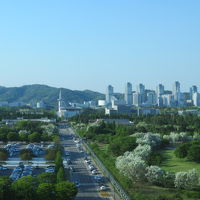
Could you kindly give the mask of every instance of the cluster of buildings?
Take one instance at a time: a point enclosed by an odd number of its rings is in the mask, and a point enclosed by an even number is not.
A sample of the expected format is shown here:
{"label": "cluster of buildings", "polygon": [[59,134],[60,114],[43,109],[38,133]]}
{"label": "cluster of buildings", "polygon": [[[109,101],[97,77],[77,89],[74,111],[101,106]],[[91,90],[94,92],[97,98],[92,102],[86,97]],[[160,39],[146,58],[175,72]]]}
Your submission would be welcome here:
{"label": "cluster of buildings", "polygon": [[136,112],[139,114],[159,114],[159,109],[153,108],[151,107],[175,107],[196,106],[200,106],[200,96],[197,86],[192,86],[188,92],[182,92],[180,84],[177,80],[173,85],[172,91],[165,90],[164,85],[160,84],[157,86],[156,90],[150,90],[145,88],[145,85],[141,84],[141,83],[137,86],[136,91],[133,91],[132,85],[130,82],[126,83],[123,98],[117,99],[115,95],[113,86],[109,85],[106,90],[106,96],[105,100],[99,100],[98,105],[105,108],[105,113],[108,114],[119,112],[118,113],[130,113]]}

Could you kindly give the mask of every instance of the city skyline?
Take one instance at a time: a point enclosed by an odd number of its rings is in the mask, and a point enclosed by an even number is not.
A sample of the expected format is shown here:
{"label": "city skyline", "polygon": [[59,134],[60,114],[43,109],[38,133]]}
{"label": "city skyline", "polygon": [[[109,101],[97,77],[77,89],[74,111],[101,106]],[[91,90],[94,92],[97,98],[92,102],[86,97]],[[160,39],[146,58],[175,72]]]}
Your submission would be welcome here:
{"label": "city skyline", "polygon": [[119,88],[119,92],[123,92],[124,86],[120,83],[128,81],[134,83],[138,83],[142,82],[150,88],[154,88],[159,83],[165,84],[166,88],[171,88],[171,83],[178,80],[183,84],[184,90],[192,85],[200,85],[198,74],[200,74],[200,61],[199,57],[200,45],[199,35],[200,31],[199,23],[200,19],[199,11],[200,5],[200,1],[184,2],[179,0],[175,1],[159,1],[155,0],[142,2],[138,1],[127,1],[123,3],[119,1],[79,1],[75,2],[62,0],[58,2],[50,1],[39,1],[29,2],[22,0],[17,2],[1,2],[0,11],[1,42],[0,55],[0,67],[1,71],[0,80],[0,85],[5,86],[18,86],[36,83],[79,90],[89,89],[104,92],[104,87],[110,83]]}

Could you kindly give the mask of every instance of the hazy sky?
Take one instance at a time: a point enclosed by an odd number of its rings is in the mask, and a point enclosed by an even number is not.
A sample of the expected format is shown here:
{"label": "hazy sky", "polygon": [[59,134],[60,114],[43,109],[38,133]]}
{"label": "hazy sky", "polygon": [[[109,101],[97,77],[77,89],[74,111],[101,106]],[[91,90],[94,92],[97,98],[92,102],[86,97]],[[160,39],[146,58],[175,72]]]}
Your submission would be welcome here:
{"label": "hazy sky", "polygon": [[77,0],[7,0],[0,2],[0,85],[7,86],[18,86],[37,83],[72,89],[89,89],[103,92],[107,84],[112,84],[116,91],[123,91],[125,82],[129,81],[133,83],[133,87],[140,82],[144,83],[148,88],[154,88],[158,83],[162,83],[166,85],[167,89],[171,89],[171,85],[175,80],[179,80],[185,90],[191,85],[195,84],[200,86],[200,0],[194,0]]}

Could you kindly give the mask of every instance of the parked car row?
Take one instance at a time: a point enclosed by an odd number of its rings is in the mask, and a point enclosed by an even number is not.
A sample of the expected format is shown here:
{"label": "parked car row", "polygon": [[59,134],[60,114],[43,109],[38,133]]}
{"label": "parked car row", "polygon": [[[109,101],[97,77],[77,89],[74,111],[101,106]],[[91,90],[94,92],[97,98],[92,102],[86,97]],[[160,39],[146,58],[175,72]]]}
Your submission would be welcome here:
{"label": "parked car row", "polygon": [[0,171],[8,170],[8,168],[1,165],[0,166]]}
{"label": "parked car row", "polygon": [[[104,180],[103,176],[94,176],[94,178],[95,182],[99,183],[99,191],[105,191],[109,188],[104,184]],[[87,165],[92,174],[92,175],[96,175],[99,174],[98,171],[94,165],[93,165],[91,160],[90,160],[86,157],[85,156],[84,161]]]}
{"label": "parked car row", "polygon": [[55,171],[55,166],[49,166],[45,168],[45,172],[52,173],[56,172]]}
{"label": "parked car row", "polygon": [[43,150],[42,146],[33,144],[29,144],[26,146],[26,150],[27,149],[33,150],[32,151],[34,155],[35,156],[39,156],[43,151]]}
{"label": "parked car row", "polygon": [[15,155],[19,152],[19,145],[17,144],[8,144],[3,148],[9,153],[9,157],[11,157]]}
{"label": "parked car row", "polygon": [[29,165],[27,166],[25,166],[21,175],[21,177],[22,177],[30,175],[34,174],[33,173],[33,167]]}
{"label": "parked car row", "polygon": [[10,178],[14,181],[19,180],[17,179],[21,178],[22,172],[23,172],[23,168],[19,166],[15,168],[10,176]]}

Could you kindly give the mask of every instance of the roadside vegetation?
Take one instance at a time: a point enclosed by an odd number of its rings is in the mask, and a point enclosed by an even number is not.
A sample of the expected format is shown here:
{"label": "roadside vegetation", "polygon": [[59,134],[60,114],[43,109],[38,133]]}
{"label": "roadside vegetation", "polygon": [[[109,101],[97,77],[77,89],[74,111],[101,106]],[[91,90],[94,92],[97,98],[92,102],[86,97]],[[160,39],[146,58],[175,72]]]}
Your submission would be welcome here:
{"label": "roadside vegetation", "polygon": [[[95,122],[100,115],[99,113],[85,113],[72,119],[71,124],[77,131],[81,137],[85,139],[96,154],[112,174],[129,194],[132,199],[167,200],[196,200],[200,198],[199,175],[200,163],[200,117],[195,115],[185,115],[181,116],[176,114],[165,114],[154,116],[129,116],[129,120],[133,121],[134,126],[126,126],[113,123],[109,124],[102,121]],[[112,118],[122,118],[125,116],[109,116]],[[107,116],[101,116],[102,119]]]}

